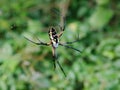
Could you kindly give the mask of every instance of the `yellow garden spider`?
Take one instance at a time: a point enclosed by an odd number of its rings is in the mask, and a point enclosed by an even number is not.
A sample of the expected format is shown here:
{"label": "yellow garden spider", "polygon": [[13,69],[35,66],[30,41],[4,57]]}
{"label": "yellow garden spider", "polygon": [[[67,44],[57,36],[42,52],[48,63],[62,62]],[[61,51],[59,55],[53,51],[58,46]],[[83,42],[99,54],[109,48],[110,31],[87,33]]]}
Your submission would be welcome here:
{"label": "yellow garden spider", "polygon": [[[56,62],[58,64],[61,70],[65,76],[66,78],[66,75],[62,67],[57,59],[56,49],[58,46],[59,45],[64,46],[64,47],[72,49],[76,51],[81,52],[81,51],[68,45],[69,44],[71,44],[78,41],[79,40],[79,36],[77,40],[71,42],[67,42],[63,44],[64,43],[59,42],[59,39],[62,35],[65,29],[65,24],[62,28],[62,26],[59,26],[59,27],[61,31],[59,34],[57,34],[56,29],[53,27],[50,28],[48,34],[49,34],[50,42],[49,43],[45,43],[41,41],[41,40],[37,38],[39,42],[35,42],[31,40],[26,37],[25,38],[31,42],[37,45],[51,46],[50,45],[52,46],[52,53],[53,57],[54,69],[56,68]],[[63,17],[63,22],[65,22],[65,20]]]}

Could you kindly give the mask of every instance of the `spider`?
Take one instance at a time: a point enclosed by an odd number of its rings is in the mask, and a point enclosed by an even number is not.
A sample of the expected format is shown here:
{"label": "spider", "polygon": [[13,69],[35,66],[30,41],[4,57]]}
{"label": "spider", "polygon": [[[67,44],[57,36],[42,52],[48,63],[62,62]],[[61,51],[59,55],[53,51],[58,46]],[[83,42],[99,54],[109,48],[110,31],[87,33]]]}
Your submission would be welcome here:
{"label": "spider", "polygon": [[[60,46],[64,46],[64,47],[72,49],[81,53],[81,51],[68,45],[69,44],[71,44],[78,41],[79,40],[79,36],[77,40],[71,42],[67,42],[63,44],[64,43],[59,42],[60,37],[62,36],[65,29],[65,24],[63,27],[59,25],[60,30],[61,30],[59,34],[57,34],[56,30],[53,26],[51,27],[50,28],[48,34],[49,34],[50,42],[48,43],[43,42],[39,39],[37,38],[39,42],[35,42],[31,40],[26,37],[25,38],[29,41],[37,45],[50,46],[52,46],[52,53],[53,57],[54,69],[55,71],[56,66],[56,62],[58,64],[61,70],[65,76],[66,78],[66,75],[62,67],[57,59],[56,49],[57,49],[60,44]],[[63,22],[65,22],[65,20],[63,17]]]}

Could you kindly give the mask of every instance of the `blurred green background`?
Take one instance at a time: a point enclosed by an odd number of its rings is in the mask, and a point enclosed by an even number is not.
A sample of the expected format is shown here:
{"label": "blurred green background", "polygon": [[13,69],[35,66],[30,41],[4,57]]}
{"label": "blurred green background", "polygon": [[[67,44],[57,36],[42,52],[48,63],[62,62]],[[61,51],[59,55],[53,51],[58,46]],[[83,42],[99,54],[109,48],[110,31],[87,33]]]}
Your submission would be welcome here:
{"label": "blurred green background", "polygon": [[[120,0],[0,0],[0,90],[120,90]],[[65,42],[72,41],[76,39],[76,35],[80,34],[80,41],[76,43],[72,44],[72,46],[82,51],[82,53],[77,52],[60,46],[57,50],[58,55],[58,59],[65,71],[67,75],[66,79],[58,66],[54,72],[53,65],[51,47],[38,46],[26,40],[24,36],[36,41],[35,37],[40,37],[38,38],[45,42],[49,42],[48,31],[50,26],[56,27],[57,31],[60,31],[57,26],[61,23],[61,15],[66,16],[66,25],[65,23],[66,28],[63,35],[60,39],[61,42]]]}

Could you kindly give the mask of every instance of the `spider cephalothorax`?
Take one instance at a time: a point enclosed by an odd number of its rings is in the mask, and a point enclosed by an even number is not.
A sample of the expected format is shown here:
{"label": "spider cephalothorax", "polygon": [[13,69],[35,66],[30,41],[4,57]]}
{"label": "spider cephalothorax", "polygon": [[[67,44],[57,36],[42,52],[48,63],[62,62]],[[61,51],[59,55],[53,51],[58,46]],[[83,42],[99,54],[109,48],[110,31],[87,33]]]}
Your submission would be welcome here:
{"label": "spider cephalothorax", "polygon": [[[56,48],[58,48],[58,45],[63,46],[67,48],[69,48],[79,52],[81,52],[81,51],[68,45],[69,44],[71,44],[78,41],[79,39],[76,40],[71,42],[67,42],[63,44],[64,43],[59,42],[59,39],[62,35],[65,29],[65,26],[61,27],[63,26],[59,26],[59,27],[61,31],[59,34],[57,34],[56,29],[53,27],[50,28],[48,33],[49,33],[50,42],[49,43],[45,43],[40,40],[37,38],[39,42],[35,42],[31,40],[26,37],[25,38],[31,42],[35,44],[40,45],[48,46],[52,45],[52,50],[53,58],[54,66],[54,70],[56,67],[56,63],[57,63],[64,74],[66,77],[66,75],[62,67],[57,59]],[[63,20],[64,21],[65,21],[64,17]]]}

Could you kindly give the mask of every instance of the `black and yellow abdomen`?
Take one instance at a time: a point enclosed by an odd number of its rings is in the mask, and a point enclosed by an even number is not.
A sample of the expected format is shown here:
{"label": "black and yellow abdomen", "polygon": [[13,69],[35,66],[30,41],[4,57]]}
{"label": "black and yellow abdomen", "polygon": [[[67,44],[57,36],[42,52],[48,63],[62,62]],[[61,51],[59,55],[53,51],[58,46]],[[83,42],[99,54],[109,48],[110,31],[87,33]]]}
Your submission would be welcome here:
{"label": "black and yellow abdomen", "polygon": [[49,36],[52,43],[53,47],[56,47],[54,48],[58,47],[59,41],[58,36],[55,29],[53,28],[54,27],[50,28],[49,32]]}

